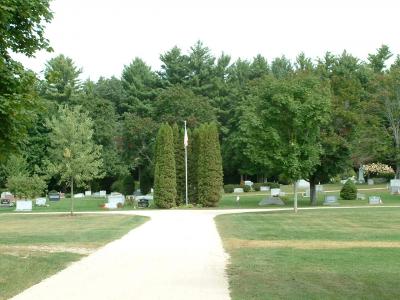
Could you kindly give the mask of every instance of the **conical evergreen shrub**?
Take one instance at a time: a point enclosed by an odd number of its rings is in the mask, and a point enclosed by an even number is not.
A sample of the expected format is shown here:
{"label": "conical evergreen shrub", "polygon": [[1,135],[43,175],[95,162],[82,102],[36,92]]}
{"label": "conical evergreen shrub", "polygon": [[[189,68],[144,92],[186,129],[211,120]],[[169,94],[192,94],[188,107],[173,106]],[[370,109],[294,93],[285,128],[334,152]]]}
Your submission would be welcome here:
{"label": "conical evergreen shrub", "polygon": [[167,124],[162,124],[158,132],[156,142],[154,180],[154,201],[157,207],[162,208],[170,208],[175,206],[176,196],[176,180],[175,157],[173,138],[173,133],[171,127]]}
{"label": "conical evergreen shrub", "polygon": [[222,161],[217,127],[214,123],[202,125],[199,129],[199,146],[197,174],[198,186],[198,201],[204,206],[209,207],[213,207],[217,206],[221,196],[223,182]]}
{"label": "conical evergreen shrub", "polygon": [[176,185],[177,193],[176,204],[179,205],[185,203],[185,155],[184,138],[184,134],[183,130],[179,130],[178,125],[175,123],[172,128],[173,132],[174,140],[174,152],[175,156],[176,174]]}
{"label": "conical evergreen shrub", "polygon": [[351,180],[347,180],[345,184],[343,186],[340,192],[340,197],[345,200],[355,200],[357,197],[357,188],[353,181]]}

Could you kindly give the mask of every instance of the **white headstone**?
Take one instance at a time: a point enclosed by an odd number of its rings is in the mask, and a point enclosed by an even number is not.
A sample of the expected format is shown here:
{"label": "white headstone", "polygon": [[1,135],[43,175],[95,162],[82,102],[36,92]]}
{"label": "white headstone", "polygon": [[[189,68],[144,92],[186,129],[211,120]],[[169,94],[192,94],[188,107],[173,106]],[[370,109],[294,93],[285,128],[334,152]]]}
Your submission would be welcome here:
{"label": "white headstone", "polygon": [[30,200],[17,200],[16,203],[16,211],[32,211],[32,201]]}
{"label": "white headstone", "polygon": [[46,198],[36,198],[35,201],[36,206],[45,206],[46,204]]}
{"label": "white headstone", "polygon": [[382,204],[382,200],[381,200],[380,196],[369,196],[369,204],[372,205],[377,205]]}
{"label": "white headstone", "polygon": [[270,187],[268,186],[260,186],[260,191],[269,191],[270,189]]}
{"label": "white headstone", "polygon": [[368,185],[374,185],[374,180],[372,179],[368,179]]}
{"label": "white headstone", "polygon": [[281,191],[281,189],[277,188],[272,188],[274,189],[270,189],[271,193],[271,196],[279,196],[279,195]]}
{"label": "white headstone", "polygon": [[316,192],[323,192],[323,185],[318,184],[317,186],[316,184]]}
{"label": "white headstone", "polygon": [[99,196],[102,197],[106,197],[106,191],[105,190],[101,190],[99,193]]}
{"label": "white headstone", "polygon": [[306,189],[304,195],[304,197],[310,197],[310,189]]}
{"label": "white headstone", "polygon": [[244,192],[243,188],[234,188],[234,193],[243,193]]}
{"label": "white headstone", "polygon": [[90,191],[85,191],[85,196],[91,196],[92,194],[92,192]]}
{"label": "white headstone", "polygon": [[5,199],[14,200],[14,197],[12,193],[5,191],[7,192],[2,192],[1,195],[0,199],[1,197],[1,199]]}
{"label": "white headstone", "polygon": [[244,184],[247,185],[251,187],[253,184],[253,182],[251,181],[244,181]]}
{"label": "white headstone", "polygon": [[400,187],[400,179],[391,179],[390,182],[390,186],[393,187]]}
{"label": "white headstone", "polygon": [[105,203],[105,208],[111,209],[115,209],[118,208],[118,203],[116,202],[108,202],[110,203]]}
{"label": "white headstone", "polygon": [[306,189],[310,188],[310,183],[303,179],[301,179],[297,181],[297,188],[302,189]]}
{"label": "white headstone", "polygon": [[82,193],[78,193],[74,195],[74,198],[83,198],[84,196],[84,194]]}
{"label": "white headstone", "polygon": [[400,187],[396,186],[390,186],[390,193],[393,194],[400,194]]}
{"label": "white headstone", "polygon": [[109,207],[106,206],[107,208],[117,208],[119,203],[123,205],[125,202],[125,198],[122,194],[116,193],[112,194],[114,195],[109,195],[107,198]]}

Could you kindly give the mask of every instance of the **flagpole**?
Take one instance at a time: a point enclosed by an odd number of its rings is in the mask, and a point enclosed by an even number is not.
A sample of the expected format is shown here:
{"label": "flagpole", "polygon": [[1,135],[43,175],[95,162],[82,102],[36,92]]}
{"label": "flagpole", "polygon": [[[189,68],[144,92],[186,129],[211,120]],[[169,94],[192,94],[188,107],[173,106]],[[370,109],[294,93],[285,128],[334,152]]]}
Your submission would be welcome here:
{"label": "flagpole", "polygon": [[185,152],[185,196],[186,206],[188,206],[188,178],[187,161],[187,147],[188,145],[187,136],[186,121],[184,121],[185,129],[185,136],[184,140]]}

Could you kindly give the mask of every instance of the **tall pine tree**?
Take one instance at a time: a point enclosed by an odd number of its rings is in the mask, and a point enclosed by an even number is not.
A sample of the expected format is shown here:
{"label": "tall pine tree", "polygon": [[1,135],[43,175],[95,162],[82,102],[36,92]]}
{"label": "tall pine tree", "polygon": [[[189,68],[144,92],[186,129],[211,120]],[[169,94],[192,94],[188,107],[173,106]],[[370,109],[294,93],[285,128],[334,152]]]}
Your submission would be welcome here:
{"label": "tall pine tree", "polygon": [[198,176],[197,180],[198,196],[199,203],[206,207],[213,207],[217,206],[220,199],[223,182],[222,161],[219,142],[218,131],[215,123],[201,125],[199,132],[199,147],[197,172]]}
{"label": "tall pine tree", "polygon": [[175,158],[173,139],[173,132],[171,127],[167,124],[162,124],[158,132],[156,142],[154,181],[154,200],[157,207],[162,208],[170,208],[176,205],[176,181]]}

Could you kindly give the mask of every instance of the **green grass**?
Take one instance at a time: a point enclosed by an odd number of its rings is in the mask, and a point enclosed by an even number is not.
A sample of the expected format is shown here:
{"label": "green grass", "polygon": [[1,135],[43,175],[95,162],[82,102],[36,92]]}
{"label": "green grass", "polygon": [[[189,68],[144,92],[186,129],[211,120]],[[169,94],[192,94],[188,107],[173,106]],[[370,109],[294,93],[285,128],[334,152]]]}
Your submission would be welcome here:
{"label": "green grass", "polygon": [[[258,203],[267,196],[270,192],[249,192],[249,193],[240,193],[240,202],[237,206],[236,199],[236,194],[223,194],[218,206],[218,208],[226,209],[239,208],[260,208]],[[373,195],[381,196],[385,205],[400,205],[400,195],[390,195],[386,188],[386,184],[369,186],[367,185],[358,185],[358,189],[371,189],[367,191],[359,191],[359,193],[365,194],[367,200],[339,200],[340,205],[345,206],[351,206],[368,205],[368,196]],[[78,212],[89,211],[106,211],[109,210],[100,206],[106,202],[106,198],[100,198],[88,197],[74,199],[74,211]],[[71,199],[67,198],[59,201],[48,201],[49,207],[33,207],[33,212],[66,212],[70,211]],[[335,192],[330,192],[318,193],[318,205],[322,207],[325,195],[337,195],[340,199],[338,190],[340,190],[342,185],[334,184],[328,184],[323,186],[325,191],[337,191]],[[293,207],[293,195],[288,193],[293,193],[292,186],[281,186],[281,190],[287,193],[284,200],[287,207]],[[302,197],[299,193],[298,202],[298,207],[306,207],[310,206],[310,198]],[[0,207],[0,213],[5,212],[15,212],[15,207],[8,208]],[[134,210],[133,206],[126,206],[115,210]],[[275,206],[268,206],[268,208],[278,208]],[[384,189],[374,190],[374,188],[382,188]],[[154,205],[149,209],[155,209]]]}
{"label": "green grass", "polygon": [[[297,214],[286,212],[254,213],[218,216],[216,220],[226,249],[231,256],[228,272],[232,299],[395,299],[399,298],[398,271],[400,267],[398,256],[400,244],[400,208],[366,208],[364,209],[331,209],[307,211],[301,211]],[[339,243],[353,243],[349,246],[340,248]],[[283,241],[288,244],[270,246]],[[382,245],[389,242],[393,243],[392,247]]]}
{"label": "green grass", "polygon": [[[380,196],[383,201],[384,205],[400,205],[400,195],[391,195],[386,188],[386,184],[375,185],[371,186],[365,185],[357,185],[360,194],[364,194],[366,196],[366,200],[341,200],[339,195],[342,185],[333,184],[324,185],[324,193],[317,193],[317,205],[322,206],[326,195],[335,195],[338,197],[340,206],[353,206],[368,205],[368,196]],[[219,208],[260,208],[258,203],[271,193],[269,192],[251,192],[247,193],[243,193],[239,194],[240,198],[239,205],[236,202],[236,194],[224,194],[219,204]],[[293,186],[282,186],[281,189],[284,193],[289,193],[283,198],[287,208],[293,206]],[[306,197],[302,197],[299,192],[298,203],[298,207],[306,207],[310,206],[310,198]],[[268,206],[268,208],[277,208],[277,206]],[[368,189],[366,190],[359,190],[361,189]]]}
{"label": "green grass", "polygon": [[[123,235],[133,228],[145,222],[148,218],[137,216],[109,215],[76,215],[72,217],[65,215],[30,215],[12,214],[12,215],[0,215],[0,299],[6,299],[37,283],[64,268],[72,262],[78,260],[84,256],[68,249],[95,249]],[[36,247],[63,248],[54,254],[46,250],[34,251],[31,246]]]}

